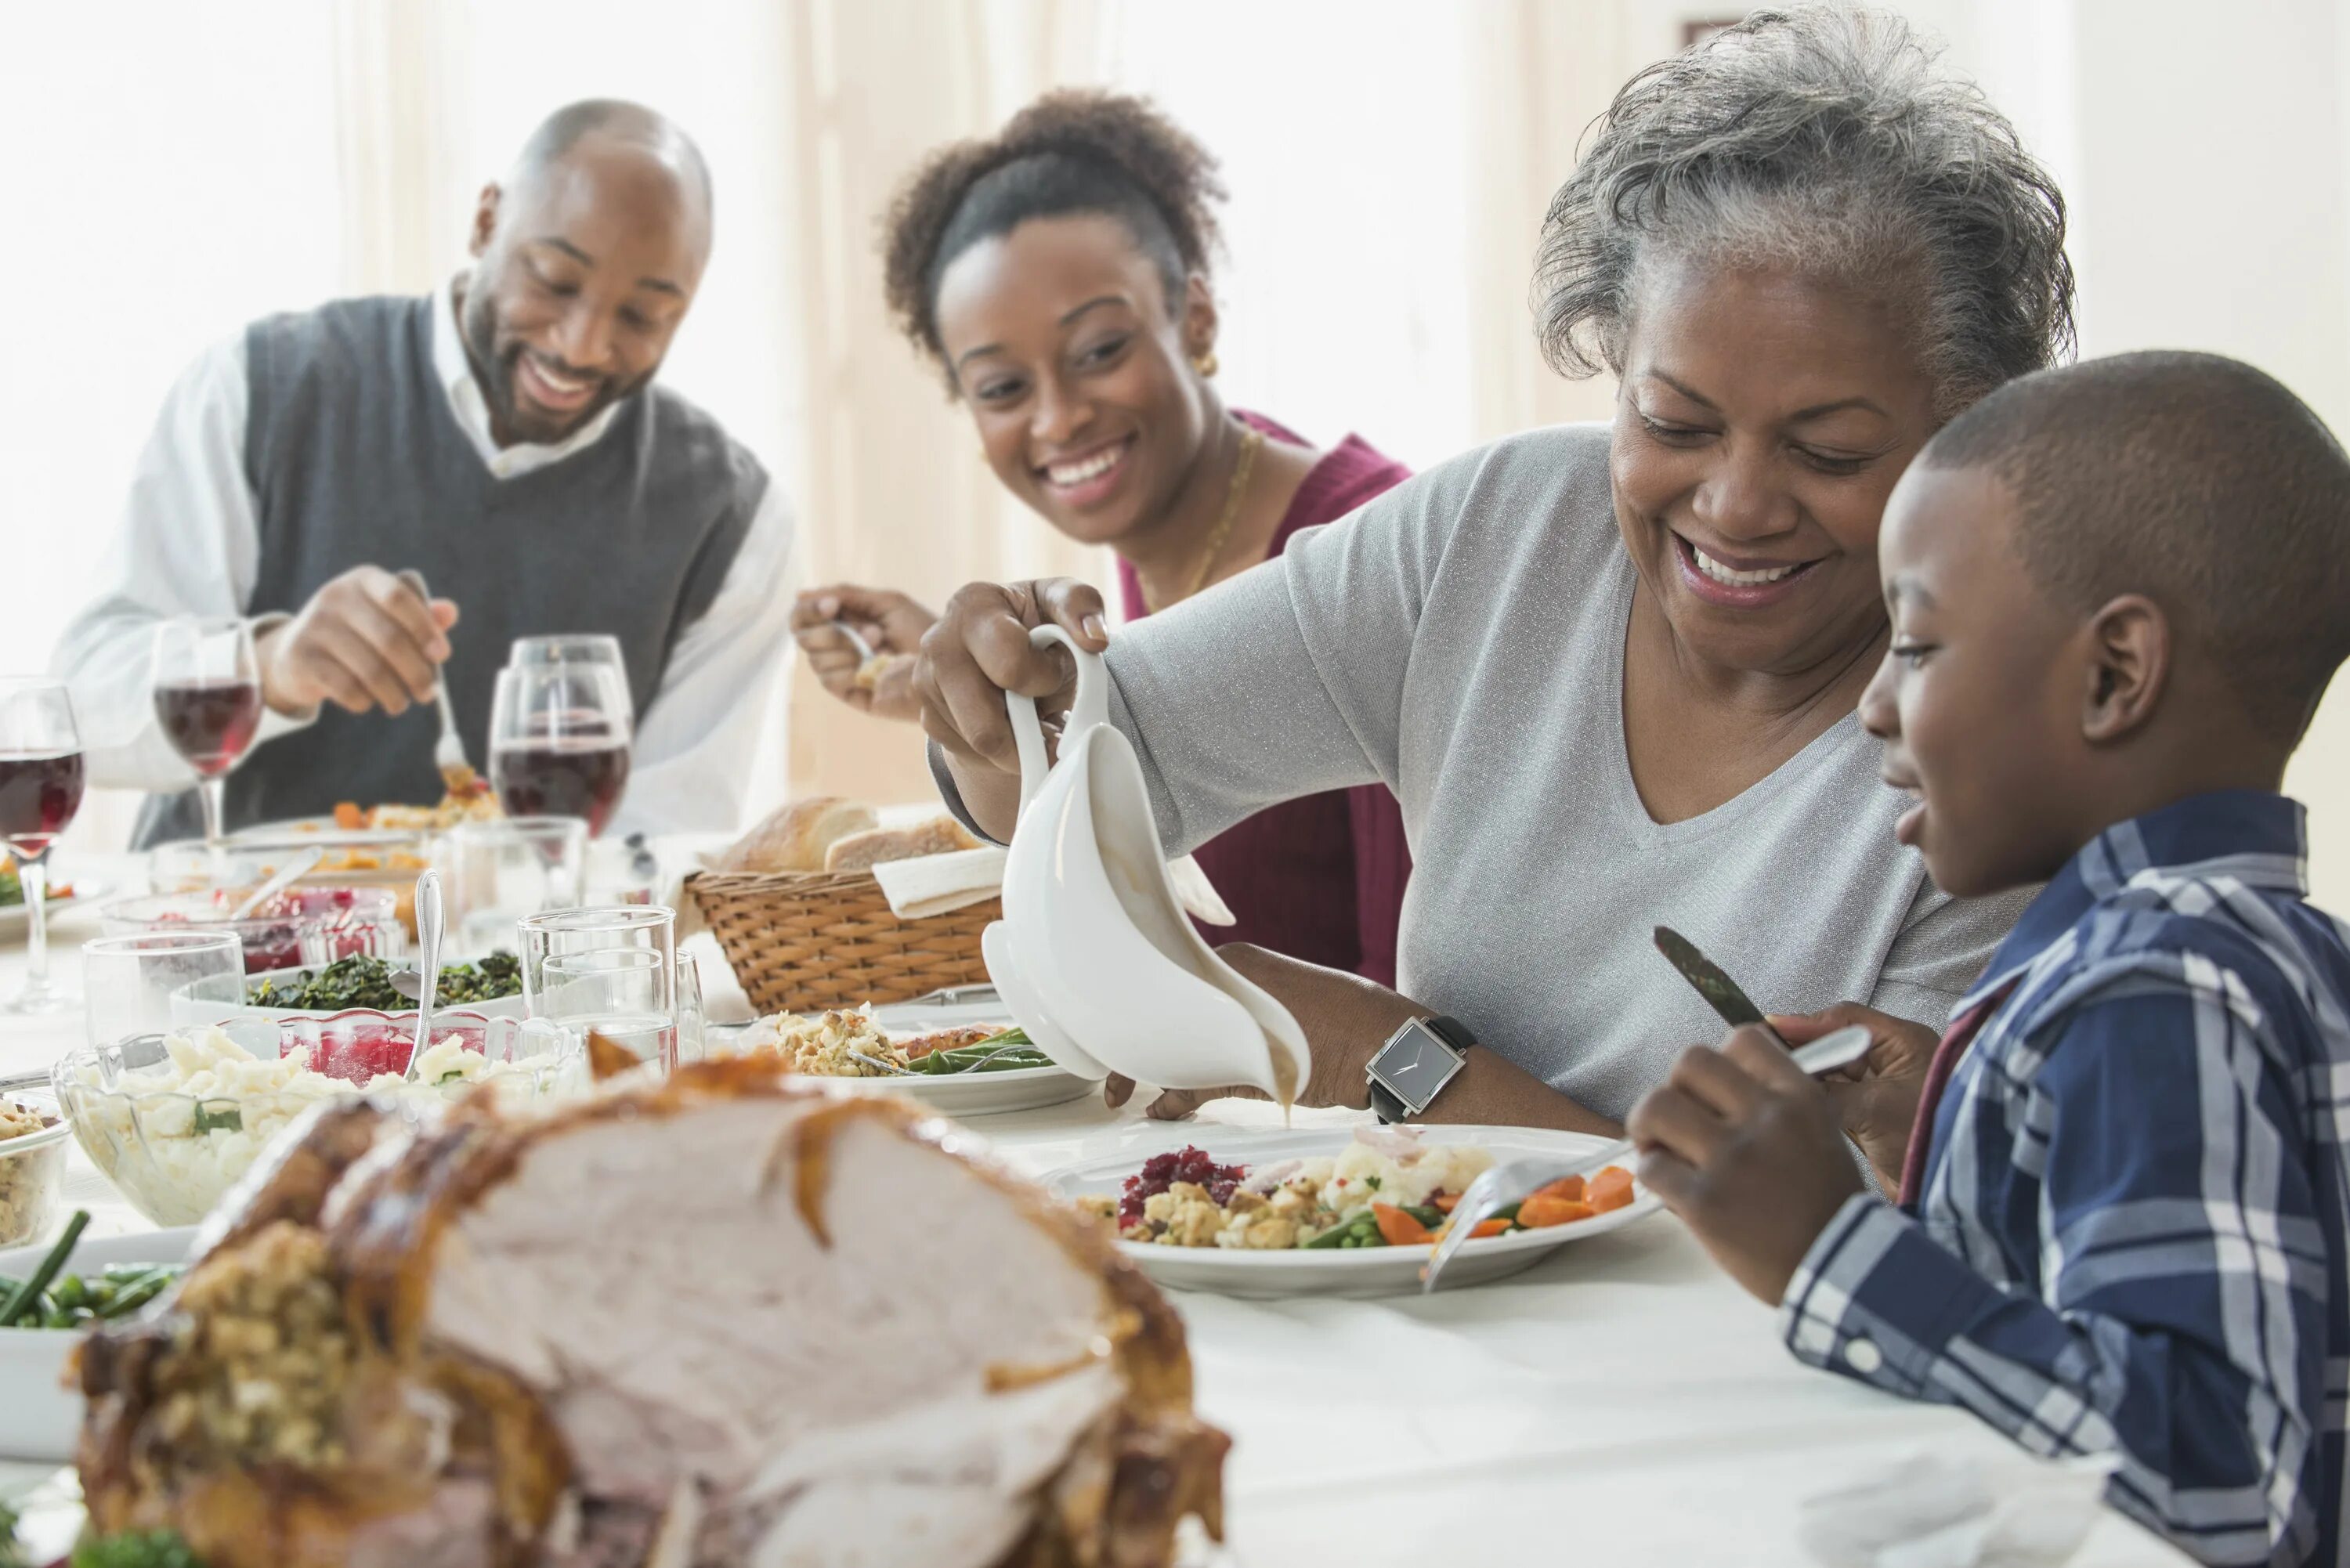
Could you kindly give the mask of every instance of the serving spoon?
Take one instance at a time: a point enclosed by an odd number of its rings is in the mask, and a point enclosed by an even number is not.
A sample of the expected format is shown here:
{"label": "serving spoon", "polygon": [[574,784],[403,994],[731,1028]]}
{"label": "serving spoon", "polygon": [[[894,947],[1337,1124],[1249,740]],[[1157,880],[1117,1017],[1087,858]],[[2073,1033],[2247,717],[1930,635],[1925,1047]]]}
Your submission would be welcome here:
{"label": "serving spoon", "polygon": [[414,909],[419,941],[421,975],[413,1046],[403,1077],[406,1082],[415,1083],[421,1060],[428,1045],[432,1012],[440,974],[443,918],[441,883],[437,869],[428,868],[420,874],[415,888]]}
{"label": "serving spoon", "polygon": [[229,913],[227,918],[231,922],[245,919],[270,899],[288,888],[317,867],[325,857],[328,849],[322,846],[301,853],[285,867],[271,875]]}

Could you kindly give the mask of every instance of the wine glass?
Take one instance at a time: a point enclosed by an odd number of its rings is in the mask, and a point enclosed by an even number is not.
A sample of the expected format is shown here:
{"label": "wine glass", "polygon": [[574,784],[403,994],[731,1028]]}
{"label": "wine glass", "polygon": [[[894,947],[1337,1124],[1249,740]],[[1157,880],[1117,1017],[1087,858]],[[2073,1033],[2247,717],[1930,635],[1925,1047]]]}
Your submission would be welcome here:
{"label": "wine glass", "polygon": [[632,726],[626,681],[618,668],[602,662],[514,666],[501,671],[496,681],[490,735],[490,779],[502,808],[508,816],[577,816],[587,820],[591,836],[600,834],[621,797],[629,771]]}
{"label": "wine glass", "polygon": [[171,744],[196,773],[203,804],[206,843],[216,847],[222,841],[225,778],[249,749],[262,720],[263,698],[249,622],[234,618],[185,618],[160,623],[155,635],[152,667],[152,700],[159,723]]}
{"label": "wine glass", "polygon": [[619,673],[624,710],[633,718],[632,698],[627,683],[627,672],[618,638],[608,634],[579,633],[518,638],[511,643],[508,668],[524,668],[586,664],[607,665]]}
{"label": "wine glass", "polygon": [[55,840],[75,818],[83,795],[85,776],[82,751],[67,688],[60,682],[38,679],[0,680],[0,836],[15,858],[27,914],[27,980],[16,996],[0,1007],[16,1013],[50,1013],[68,1010],[77,1000],[52,986],[48,974],[46,919],[47,860]]}

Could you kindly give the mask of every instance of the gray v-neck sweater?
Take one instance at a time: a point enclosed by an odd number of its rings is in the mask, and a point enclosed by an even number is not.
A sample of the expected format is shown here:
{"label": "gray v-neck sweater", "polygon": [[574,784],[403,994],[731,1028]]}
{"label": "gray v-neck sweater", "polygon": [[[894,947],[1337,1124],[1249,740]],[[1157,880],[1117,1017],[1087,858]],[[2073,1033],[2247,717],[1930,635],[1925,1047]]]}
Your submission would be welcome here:
{"label": "gray v-neck sweater", "polygon": [[1853,999],[1939,1029],[2028,897],[1957,903],[1932,888],[1918,857],[1892,837],[1904,801],[1878,779],[1878,746],[1849,714],[1752,788],[1700,817],[1660,826],[1644,809],[1628,770],[1621,704],[1624,646],[1635,577],[1614,522],[1605,427],[1568,425],[1511,437],[1425,472],[1327,527],[1300,533],[1281,557],[1112,636],[1113,719],[1138,748],[1170,854],[1187,850],[1268,804],[1379,780],[1399,796],[1415,862],[1400,926],[1399,990],[1464,1021],[1482,1041],[1596,1112],[1619,1120],[1686,1044],[1719,1041],[1724,1027],[1652,948],[1652,928],[1670,924],[1721,964],[1766,1011],[1799,1013]]}

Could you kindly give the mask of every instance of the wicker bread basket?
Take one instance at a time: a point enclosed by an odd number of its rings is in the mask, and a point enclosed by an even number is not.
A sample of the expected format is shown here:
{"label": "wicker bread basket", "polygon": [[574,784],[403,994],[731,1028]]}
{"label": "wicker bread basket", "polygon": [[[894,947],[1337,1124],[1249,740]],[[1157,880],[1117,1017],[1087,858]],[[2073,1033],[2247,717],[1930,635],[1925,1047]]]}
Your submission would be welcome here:
{"label": "wicker bread basket", "polygon": [[1000,900],[993,898],[941,915],[910,921],[897,917],[870,871],[832,873],[695,873],[685,887],[713,932],[747,997],[760,1012],[795,1012],[909,1000],[947,987],[983,983],[988,978],[981,950],[982,931],[1001,915]]}

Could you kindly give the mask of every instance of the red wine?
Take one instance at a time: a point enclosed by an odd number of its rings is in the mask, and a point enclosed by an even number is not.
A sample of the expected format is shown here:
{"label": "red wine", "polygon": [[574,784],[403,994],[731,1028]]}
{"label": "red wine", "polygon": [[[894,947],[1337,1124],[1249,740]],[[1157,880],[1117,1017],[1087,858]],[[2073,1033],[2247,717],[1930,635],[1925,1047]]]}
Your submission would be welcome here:
{"label": "red wine", "polygon": [[555,815],[584,817],[592,835],[600,833],[621,796],[629,771],[629,747],[598,739],[579,742],[537,741],[494,751],[491,760],[491,781],[502,808],[508,816]]}
{"label": "red wine", "polygon": [[203,778],[214,777],[227,773],[249,747],[262,715],[262,696],[258,682],[246,680],[160,680],[153,689],[153,703],[160,722],[172,746]]}
{"label": "red wine", "polygon": [[38,755],[0,753],[0,836],[26,855],[41,855],[74,818],[84,792],[84,765],[81,753]]}

